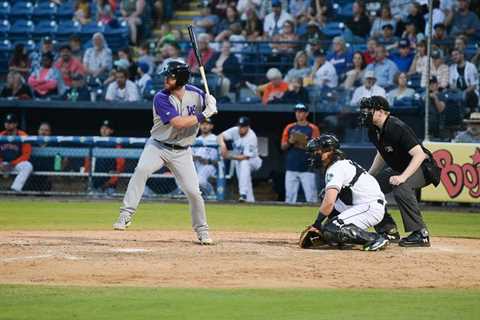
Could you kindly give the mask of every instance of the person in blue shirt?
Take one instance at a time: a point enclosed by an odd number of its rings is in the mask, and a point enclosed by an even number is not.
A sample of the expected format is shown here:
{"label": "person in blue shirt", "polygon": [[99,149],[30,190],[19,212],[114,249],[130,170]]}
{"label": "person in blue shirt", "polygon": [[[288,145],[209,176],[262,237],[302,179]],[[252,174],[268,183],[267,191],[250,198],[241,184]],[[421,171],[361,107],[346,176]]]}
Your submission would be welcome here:
{"label": "person in blue shirt", "polygon": [[384,88],[393,86],[393,81],[395,74],[398,72],[398,68],[394,62],[387,58],[386,59],[387,52],[386,48],[382,45],[378,45],[375,49],[375,59],[373,63],[369,64],[366,71],[373,71],[377,80],[378,85]]}
{"label": "person in blue shirt", "polygon": [[411,52],[410,45],[409,41],[406,39],[401,39],[398,44],[398,48],[397,52],[392,53],[389,57],[396,65],[400,72],[408,72],[412,63],[414,58],[414,54]]}
{"label": "person in blue shirt", "polygon": [[338,75],[341,76],[345,74],[352,66],[352,55],[351,51],[347,49],[345,41],[342,37],[335,37],[332,42],[332,51],[327,56],[326,60],[333,64],[335,68]]}

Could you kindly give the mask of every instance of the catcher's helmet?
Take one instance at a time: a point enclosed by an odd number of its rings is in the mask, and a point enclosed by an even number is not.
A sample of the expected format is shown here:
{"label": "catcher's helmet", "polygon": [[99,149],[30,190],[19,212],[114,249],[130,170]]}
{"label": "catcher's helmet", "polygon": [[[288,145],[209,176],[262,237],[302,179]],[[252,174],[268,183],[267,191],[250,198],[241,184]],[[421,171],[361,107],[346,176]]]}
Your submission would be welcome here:
{"label": "catcher's helmet", "polygon": [[190,75],[190,71],[188,65],[182,62],[178,61],[169,61],[164,67],[160,74],[171,78],[176,79],[176,83],[177,87],[184,86],[188,82]]}
{"label": "catcher's helmet", "polygon": [[340,146],[339,140],[333,135],[324,134],[319,137],[312,139],[307,143],[306,147],[306,151],[309,153],[308,164],[310,167],[319,169],[323,166],[320,157],[314,153],[319,150],[323,152],[334,151],[334,156],[331,163],[332,163],[339,159],[343,158],[343,153],[339,150]]}

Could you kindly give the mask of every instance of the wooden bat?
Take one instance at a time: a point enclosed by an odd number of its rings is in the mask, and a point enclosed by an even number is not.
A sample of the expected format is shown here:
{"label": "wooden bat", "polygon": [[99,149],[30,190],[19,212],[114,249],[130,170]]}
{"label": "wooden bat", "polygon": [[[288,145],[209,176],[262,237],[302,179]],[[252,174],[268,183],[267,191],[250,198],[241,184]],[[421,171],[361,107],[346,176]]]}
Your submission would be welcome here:
{"label": "wooden bat", "polygon": [[193,30],[193,26],[189,24],[188,29],[189,35],[191,43],[197,62],[198,62],[200,74],[204,84],[205,93],[206,92],[209,96],[210,94],[206,77],[204,66],[201,60],[200,52],[199,51],[195,34]]}

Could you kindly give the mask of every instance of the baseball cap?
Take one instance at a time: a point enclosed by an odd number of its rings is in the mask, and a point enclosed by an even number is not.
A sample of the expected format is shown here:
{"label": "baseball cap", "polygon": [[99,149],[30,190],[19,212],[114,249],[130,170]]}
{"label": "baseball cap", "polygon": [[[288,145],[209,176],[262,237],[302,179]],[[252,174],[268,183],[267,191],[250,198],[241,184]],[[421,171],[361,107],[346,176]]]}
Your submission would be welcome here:
{"label": "baseball cap", "polygon": [[436,24],[435,24],[433,28],[435,29],[437,28],[441,28],[445,29],[446,28],[444,23],[438,23]]}
{"label": "baseball cap", "polygon": [[139,61],[138,66],[143,73],[147,73],[149,69],[149,65],[145,62],[143,61],[141,62],[140,63]]}
{"label": "baseball cap", "polygon": [[376,79],[376,77],[374,71],[369,70],[371,71],[366,71],[364,77],[366,79],[371,78]]}
{"label": "baseball cap", "polygon": [[401,48],[406,48],[410,46],[409,40],[407,39],[401,39],[399,42],[398,46]]}
{"label": "baseball cap", "polygon": [[16,118],[15,114],[10,113],[5,116],[5,118],[4,122],[7,123],[18,123],[17,116]]}
{"label": "baseball cap", "polygon": [[271,2],[272,7],[281,7],[281,5],[282,5],[280,0],[272,0],[272,4]]}
{"label": "baseball cap", "polygon": [[104,126],[109,128],[112,129],[113,129],[113,123],[109,120],[104,120],[102,123],[102,127]]}
{"label": "baseball cap", "polygon": [[294,111],[303,111],[308,112],[309,110],[307,106],[303,104],[299,103],[300,104],[296,104],[294,108]]}
{"label": "baseball cap", "polygon": [[442,54],[440,50],[436,49],[432,51],[431,55],[432,59],[437,59],[442,58]]}
{"label": "baseball cap", "polygon": [[388,23],[384,25],[383,24],[382,29],[390,28],[392,31],[394,29],[393,25],[389,23]]}
{"label": "baseball cap", "polygon": [[325,56],[325,52],[324,50],[320,48],[321,49],[318,49],[313,52],[313,56],[316,57]]}
{"label": "baseball cap", "polygon": [[241,127],[245,127],[250,125],[250,119],[248,117],[244,116],[243,116],[238,119],[237,125]]}
{"label": "baseball cap", "polygon": [[45,44],[52,44],[53,42],[52,38],[49,36],[45,36],[47,37],[42,38],[42,42]]}

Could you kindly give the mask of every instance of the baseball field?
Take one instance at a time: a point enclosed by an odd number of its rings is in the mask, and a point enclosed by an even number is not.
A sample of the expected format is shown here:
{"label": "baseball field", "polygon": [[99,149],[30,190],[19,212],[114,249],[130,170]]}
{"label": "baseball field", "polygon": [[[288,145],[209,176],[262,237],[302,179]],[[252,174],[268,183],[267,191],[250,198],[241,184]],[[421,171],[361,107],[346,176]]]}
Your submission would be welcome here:
{"label": "baseball field", "polygon": [[[187,204],[142,203],[131,227],[127,232],[111,231],[111,225],[118,215],[119,201],[75,201],[20,198],[0,200],[0,319],[303,319],[477,319],[480,312],[480,214],[452,210],[424,211],[432,236],[432,248],[402,248],[392,244],[382,252],[363,252],[359,250],[301,250],[296,243],[299,231],[314,220],[316,209],[311,207],[263,206],[206,204],[212,238],[218,243],[214,246],[203,247],[195,244]],[[398,211],[393,210],[394,217],[400,222]]]}

